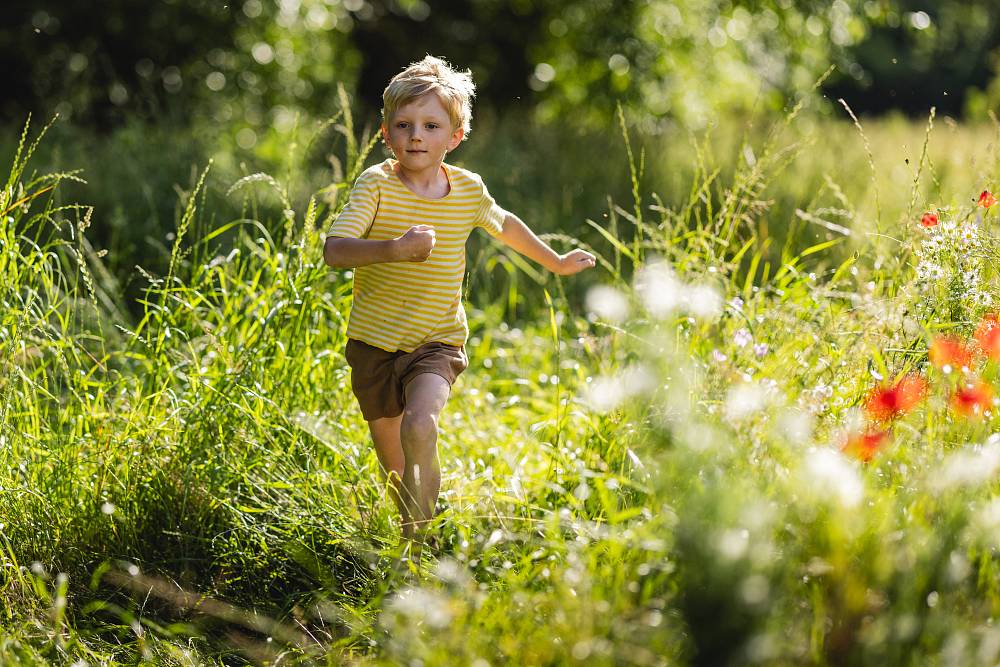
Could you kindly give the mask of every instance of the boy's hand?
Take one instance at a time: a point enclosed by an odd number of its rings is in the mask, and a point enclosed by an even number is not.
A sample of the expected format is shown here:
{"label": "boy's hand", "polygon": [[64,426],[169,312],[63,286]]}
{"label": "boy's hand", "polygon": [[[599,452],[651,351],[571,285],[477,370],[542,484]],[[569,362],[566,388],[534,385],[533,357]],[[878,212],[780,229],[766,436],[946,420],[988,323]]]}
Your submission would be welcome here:
{"label": "boy's hand", "polygon": [[584,270],[595,266],[596,261],[594,255],[581,249],[575,249],[565,254],[559,256],[558,264],[552,271],[559,275],[572,275]]}
{"label": "boy's hand", "polygon": [[413,226],[396,240],[400,261],[417,262],[423,262],[429,257],[436,241],[436,233],[432,226],[423,224]]}

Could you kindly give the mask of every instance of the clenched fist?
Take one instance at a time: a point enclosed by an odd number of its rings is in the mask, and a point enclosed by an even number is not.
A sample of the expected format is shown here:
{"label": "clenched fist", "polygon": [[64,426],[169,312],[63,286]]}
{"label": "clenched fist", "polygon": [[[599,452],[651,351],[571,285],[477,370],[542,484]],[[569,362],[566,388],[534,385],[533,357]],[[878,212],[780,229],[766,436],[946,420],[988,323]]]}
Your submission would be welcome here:
{"label": "clenched fist", "polygon": [[400,260],[411,262],[423,262],[429,257],[436,241],[436,231],[429,225],[420,224],[413,226],[401,236],[396,239]]}

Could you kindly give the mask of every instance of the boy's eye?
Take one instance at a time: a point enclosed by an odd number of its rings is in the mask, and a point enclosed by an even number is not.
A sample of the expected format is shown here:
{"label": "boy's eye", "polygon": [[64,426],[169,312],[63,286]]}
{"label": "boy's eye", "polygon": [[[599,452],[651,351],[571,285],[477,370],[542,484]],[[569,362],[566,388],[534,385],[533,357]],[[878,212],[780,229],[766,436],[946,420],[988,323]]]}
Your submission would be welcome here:
{"label": "boy's eye", "polygon": [[438,125],[434,123],[430,123],[425,126],[429,129],[437,129]]}
{"label": "boy's eye", "polygon": [[409,123],[403,122],[402,121],[397,123],[397,127],[401,128],[405,128],[408,124]]}

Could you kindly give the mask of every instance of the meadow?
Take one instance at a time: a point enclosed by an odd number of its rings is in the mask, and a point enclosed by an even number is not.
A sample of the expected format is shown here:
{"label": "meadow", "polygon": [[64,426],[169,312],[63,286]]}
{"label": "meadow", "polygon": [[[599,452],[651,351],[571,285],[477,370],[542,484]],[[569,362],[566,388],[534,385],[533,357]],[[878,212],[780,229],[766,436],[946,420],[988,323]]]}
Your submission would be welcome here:
{"label": "meadow", "polygon": [[[496,195],[563,250],[578,244],[599,254],[599,267],[578,281],[550,277],[482,239],[469,248],[470,363],[441,419],[442,504],[421,568],[399,569],[397,528],[342,361],[351,279],[322,265],[321,235],[373,146],[343,115],[325,180],[307,151],[271,175],[220,157],[177,185],[177,214],[160,252],[134,269],[89,238],[94,219],[130,210],[86,206],[89,173],[33,168],[49,141],[35,122],[19,138],[0,203],[0,344],[5,351],[0,379],[0,664],[632,665],[995,664],[1000,658],[998,570],[1000,435],[994,434],[999,347],[994,332],[998,206],[979,194],[997,186],[996,127],[891,119],[861,123],[802,115],[796,110],[782,118],[721,126],[701,135],[645,135],[625,123],[613,136],[575,137],[494,124],[495,144],[469,142],[461,159],[479,168]],[[553,166],[530,160],[531,151],[562,157]],[[108,162],[105,178],[122,177],[127,165]],[[596,170],[583,168],[596,155],[609,156]]]}

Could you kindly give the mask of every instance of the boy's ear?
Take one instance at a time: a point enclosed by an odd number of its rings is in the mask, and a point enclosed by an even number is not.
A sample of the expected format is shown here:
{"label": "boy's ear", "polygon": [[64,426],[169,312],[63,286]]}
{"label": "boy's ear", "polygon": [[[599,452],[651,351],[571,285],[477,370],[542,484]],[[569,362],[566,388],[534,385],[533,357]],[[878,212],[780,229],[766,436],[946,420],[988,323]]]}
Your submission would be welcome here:
{"label": "boy's ear", "polygon": [[460,127],[454,131],[450,140],[448,144],[448,150],[449,152],[453,150],[459,146],[464,138],[464,128]]}
{"label": "boy's ear", "polygon": [[386,124],[381,122],[380,127],[382,139],[388,146],[389,141],[388,138],[388,130]]}

